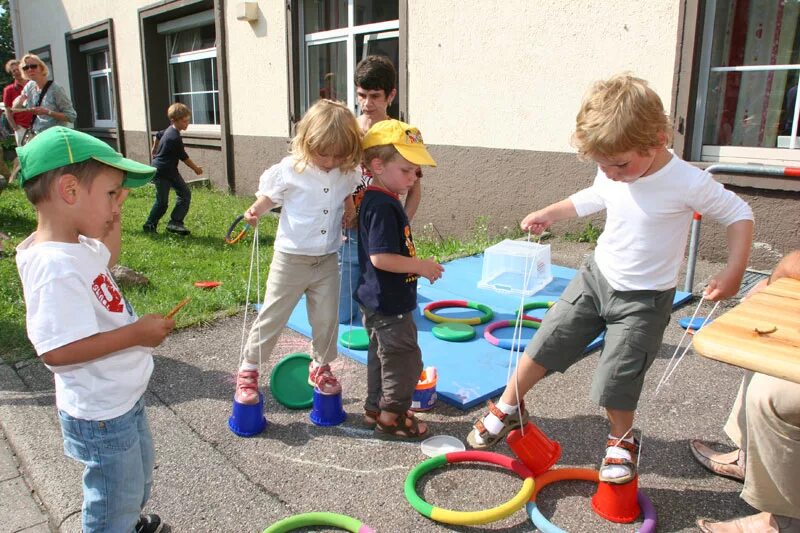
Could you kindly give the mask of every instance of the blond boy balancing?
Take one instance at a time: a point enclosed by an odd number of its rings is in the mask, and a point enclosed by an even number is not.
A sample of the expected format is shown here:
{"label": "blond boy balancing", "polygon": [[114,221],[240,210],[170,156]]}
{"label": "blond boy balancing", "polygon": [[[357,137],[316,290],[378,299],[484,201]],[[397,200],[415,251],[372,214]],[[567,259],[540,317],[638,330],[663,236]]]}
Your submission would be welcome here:
{"label": "blond boy balancing", "polygon": [[375,426],[376,435],[383,438],[418,439],[428,436],[427,427],[418,421],[409,410],[413,394],[423,367],[414,315],[417,305],[417,278],[424,277],[432,283],[441,277],[444,270],[435,260],[417,258],[407,213],[398,196],[407,193],[417,181],[419,165],[436,166],[424,145],[419,130],[398,120],[384,120],[373,125],[363,138],[364,160],[372,174],[372,181],[365,191],[359,212],[358,237],[359,264],[361,273],[354,297],[359,304],[369,338],[367,388],[367,398],[364,405],[366,423]]}
{"label": "blond boy balancing", "polygon": [[703,171],[684,162],[667,150],[671,129],[660,99],[645,81],[628,75],[619,75],[596,84],[585,98],[578,114],[573,139],[580,156],[597,162],[598,170],[593,185],[561,201],[527,215],[521,223],[522,230],[539,234],[555,222],[606,210],[606,223],[596,248],[545,318],[543,324],[526,349],[496,406],[489,401],[490,412],[477,421],[467,440],[475,449],[491,447],[511,430],[528,420],[522,397],[549,371],[563,372],[580,359],[587,345],[605,330],[605,339],[590,394],[605,409],[611,426],[599,479],[613,483],[626,483],[635,477],[638,442],[632,435],[633,421],[645,375],[657,355],[669,317],[693,211],[716,220],[727,226],[728,265],[709,282],[704,295],[711,300],[721,300],[737,293],[749,256],[753,224],[750,206]]}
{"label": "blond boy balancing", "polygon": [[18,246],[16,260],[25,296],[27,333],[36,351],[55,377],[56,401],[66,455],[84,463],[82,529],[86,532],[157,532],[162,525],[158,515],[139,515],[150,495],[154,462],[154,447],[145,412],[143,396],[153,369],[152,348],[160,344],[173,328],[175,323],[158,315],[137,316],[108,271],[120,255],[120,209],[130,187],[142,186],[151,179],[156,169],[124,158],[99,139],[64,127],[53,127],[37,135],[33,141],[18,149],[21,185],[37,213],[37,230]]}

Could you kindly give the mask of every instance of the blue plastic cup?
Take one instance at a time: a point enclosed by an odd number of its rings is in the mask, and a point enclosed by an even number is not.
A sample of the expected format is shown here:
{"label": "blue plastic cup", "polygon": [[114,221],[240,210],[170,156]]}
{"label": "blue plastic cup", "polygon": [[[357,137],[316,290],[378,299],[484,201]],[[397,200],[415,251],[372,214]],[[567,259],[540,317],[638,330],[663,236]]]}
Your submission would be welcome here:
{"label": "blue plastic cup", "polygon": [[311,421],[316,425],[323,426],[332,426],[340,424],[345,420],[347,415],[343,409],[341,392],[334,394],[323,394],[315,387],[313,393],[313,398],[312,409],[309,416]]}
{"label": "blue plastic cup", "polygon": [[249,437],[257,435],[263,431],[267,425],[267,421],[264,415],[264,398],[263,394],[259,392],[259,399],[258,403],[249,405],[239,403],[234,399],[233,404],[232,413],[228,421],[228,425],[232,432],[241,437]]}

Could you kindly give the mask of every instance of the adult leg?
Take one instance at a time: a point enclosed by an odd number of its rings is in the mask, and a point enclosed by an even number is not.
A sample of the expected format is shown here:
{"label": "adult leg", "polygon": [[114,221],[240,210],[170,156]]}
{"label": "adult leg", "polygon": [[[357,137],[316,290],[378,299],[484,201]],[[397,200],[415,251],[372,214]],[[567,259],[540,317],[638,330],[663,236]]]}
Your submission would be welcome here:
{"label": "adult leg", "polygon": [[360,273],[358,259],[357,229],[347,229],[345,233],[345,239],[339,251],[340,279],[340,287],[338,313],[338,321],[342,324],[350,324],[358,321],[360,312],[358,303],[353,299],[353,294],[357,286]]}
{"label": "adult leg", "polygon": [[747,373],[724,430],[745,452],[745,478],[742,498],[755,508],[772,514],[800,520],[800,479],[797,474],[800,470],[800,384],[757,373]]}

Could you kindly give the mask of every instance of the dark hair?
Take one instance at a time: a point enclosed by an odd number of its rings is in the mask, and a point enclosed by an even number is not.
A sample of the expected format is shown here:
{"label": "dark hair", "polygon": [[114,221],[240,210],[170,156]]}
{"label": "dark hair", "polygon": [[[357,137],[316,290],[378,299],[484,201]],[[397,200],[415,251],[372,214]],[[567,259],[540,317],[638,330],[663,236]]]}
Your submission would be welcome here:
{"label": "dark hair", "polygon": [[369,55],[358,63],[355,73],[355,85],[363,89],[370,90],[383,90],[387,97],[396,87],[396,80],[397,76],[395,68],[390,59],[384,55]]}
{"label": "dark hair", "polygon": [[60,176],[68,174],[76,176],[82,185],[90,186],[94,179],[107,165],[94,159],[90,159],[82,162],[63,166],[43,173],[28,180],[22,185],[28,200],[35,205],[50,198],[52,185]]}

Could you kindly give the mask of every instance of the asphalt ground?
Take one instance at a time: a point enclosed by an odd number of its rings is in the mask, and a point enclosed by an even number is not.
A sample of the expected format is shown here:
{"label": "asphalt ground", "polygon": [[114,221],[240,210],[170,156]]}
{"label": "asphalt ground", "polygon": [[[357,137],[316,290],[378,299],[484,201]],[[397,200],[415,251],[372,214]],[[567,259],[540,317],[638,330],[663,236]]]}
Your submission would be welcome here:
{"label": "asphalt ground", "polygon": [[[243,323],[242,314],[200,327],[177,331],[156,351],[154,371],[146,397],[157,453],[154,489],[147,511],[160,514],[172,531],[260,531],[277,520],[298,513],[325,511],[353,516],[380,532],[446,531],[534,531],[531,521],[521,509],[502,521],[479,526],[449,526],[426,519],[409,506],[403,494],[403,483],[410,469],[425,459],[417,443],[378,441],[360,420],[366,389],[366,367],[342,356],[332,365],[343,386],[343,403],[348,419],[340,426],[320,427],[310,423],[308,412],[285,409],[266,393],[267,429],[255,438],[239,438],[228,429]],[[687,442],[694,437],[728,444],[722,428],[744,371],[700,357],[691,349],[657,398],[654,391],[683,333],[676,320],[693,313],[696,301],[675,311],[656,362],[648,373],[636,423],[643,433],[639,486],[656,505],[659,531],[693,531],[698,517],[726,519],[754,512],[739,496],[742,484],[709,474],[692,459]],[[51,527],[64,531],[80,531],[81,466],[65,457],[54,405],[53,377],[38,360],[0,368],[0,425],[27,481],[49,515]],[[599,353],[594,351],[564,374],[551,375],[536,386],[525,398],[534,423],[563,448],[558,466],[597,468],[603,454],[607,428],[604,411],[590,401],[588,390]],[[511,498],[520,488],[518,476],[494,466],[472,463],[446,466],[423,477],[418,484],[419,494],[436,507],[458,510],[493,508]],[[589,501],[597,487],[588,482],[560,482],[547,487],[538,498],[539,509],[550,521],[566,531],[630,532],[642,523],[614,524],[595,515]],[[454,435],[463,441],[483,407],[462,411],[441,402],[422,416],[434,434]],[[262,366],[262,390],[273,365],[286,354],[307,350],[309,339],[285,329],[273,355]],[[584,244],[560,243],[553,245],[553,263],[577,267],[590,249]],[[722,265],[700,261],[697,266],[695,294]],[[512,455],[504,442],[494,451]],[[0,509],[14,509],[16,504],[8,499]],[[712,307],[705,303],[701,315]]]}

